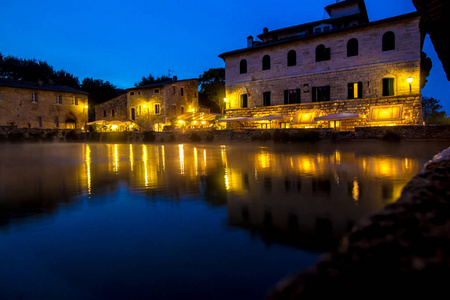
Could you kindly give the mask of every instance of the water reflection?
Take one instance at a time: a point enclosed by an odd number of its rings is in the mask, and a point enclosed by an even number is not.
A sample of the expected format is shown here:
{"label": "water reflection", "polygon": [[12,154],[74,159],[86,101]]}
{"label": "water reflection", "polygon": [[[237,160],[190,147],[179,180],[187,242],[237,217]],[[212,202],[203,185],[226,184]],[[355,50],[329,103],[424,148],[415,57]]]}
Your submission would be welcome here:
{"label": "water reflection", "polygon": [[130,192],[145,195],[150,199],[163,199],[174,200],[199,198],[210,204],[227,207],[229,224],[249,231],[252,236],[260,236],[267,244],[278,242],[305,247],[322,248],[329,246],[360,218],[397,199],[404,185],[417,172],[424,162],[447,145],[440,143],[412,146],[404,143],[394,148],[383,144],[367,145],[304,145],[298,146],[208,145],[171,144],[167,145],[85,144],[31,145],[4,145],[0,151],[0,207],[0,224],[6,226],[14,221],[37,217],[56,211],[62,202],[78,202],[81,196],[87,195],[93,202],[98,197],[117,192],[118,185],[125,183]]}

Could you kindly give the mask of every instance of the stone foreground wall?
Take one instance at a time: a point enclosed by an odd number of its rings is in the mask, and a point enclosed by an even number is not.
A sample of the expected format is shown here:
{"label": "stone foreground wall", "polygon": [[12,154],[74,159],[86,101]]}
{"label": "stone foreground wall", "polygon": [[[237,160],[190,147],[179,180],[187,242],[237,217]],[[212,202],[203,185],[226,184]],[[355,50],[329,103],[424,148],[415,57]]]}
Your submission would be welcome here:
{"label": "stone foreground wall", "polygon": [[316,265],[300,274],[292,276],[279,283],[268,297],[269,300],[294,299],[324,299],[331,298],[359,299],[370,294],[370,298],[380,297],[392,299],[396,297],[416,299],[439,299],[448,296],[448,279],[450,275],[450,148],[436,157],[425,166],[423,171],[414,177],[405,187],[398,201],[387,206],[367,219],[357,224],[347,236],[343,238],[336,252],[324,255]]}

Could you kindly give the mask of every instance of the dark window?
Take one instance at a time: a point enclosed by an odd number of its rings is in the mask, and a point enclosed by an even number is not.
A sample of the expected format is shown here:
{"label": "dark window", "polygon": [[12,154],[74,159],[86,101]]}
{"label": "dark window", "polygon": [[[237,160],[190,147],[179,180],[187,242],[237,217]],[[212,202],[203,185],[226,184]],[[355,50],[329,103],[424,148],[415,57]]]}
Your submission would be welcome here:
{"label": "dark window", "polygon": [[138,91],[138,95],[142,94],[140,93],[142,92]]}
{"label": "dark window", "polygon": [[159,114],[160,112],[160,105],[159,104],[155,104],[155,114]]}
{"label": "dark window", "polygon": [[74,100],[74,105],[78,105],[78,98],[75,97]]}
{"label": "dark window", "polygon": [[327,86],[313,87],[312,90],[312,102],[330,101],[330,87],[328,84]]}
{"label": "dark window", "polygon": [[326,60],[330,60],[330,48],[327,48],[322,44],[316,47],[316,62],[324,61]]}
{"label": "dark window", "polygon": [[181,114],[184,114],[184,106],[181,106]]}
{"label": "dark window", "polygon": [[358,56],[358,40],[354,38],[353,38],[349,40],[347,44],[347,57],[356,56]]}
{"label": "dark window", "polygon": [[131,108],[131,118],[134,122],[136,118],[135,113],[135,108]]}
{"label": "dark window", "polygon": [[112,117],[116,116],[115,115],[115,111],[113,109],[112,111]]}
{"label": "dark window", "polygon": [[284,93],[284,104],[290,104],[301,103],[300,93],[300,89],[294,89],[290,90],[285,90]]}
{"label": "dark window", "polygon": [[153,92],[155,93],[159,93],[159,89],[157,89]]}
{"label": "dark window", "polygon": [[130,92],[130,95],[134,95],[134,92]]}
{"label": "dark window", "polygon": [[296,59],[296,52],[295,50],[291,50],[288,52],[287,59],[287,66],[295,66],[297,64]]}
{"label": "dark window", "polygon": [[385,32],[382,38],[382,51],[386,51],[395,50],[395,34],[391,31]]}
{"label": "dark window", "polygon": [[42,118],[40,115],[38,118],[38,127],[41,128],[42,128]]}
{"label": "dark window", "polygon": [[57,104],[62,104],[62,96],[58,95],[57,94],[56,103]]}
{"label": "dark window", "polygon": [[383,78],[382,85],[383,85],[382,90],[382,96],[390,96],[394,95],[394,78]]}
{"label": "dark window", "polygon": [[185,89],[181,88],[181,96],[185,95],[184,94],[184,90]]}
{"label": "dark window", "polygon": [[57,127],[58,129],[59,125],[59,118],[57,117],[55,117],[55,127]]}
{"label": "dark window", "polygon": [[244,74],[247,73],[247,61],[244,59],[240,61],[240,74]]}
{"label": "dark window", "polygon": [[103,117],[106,117],[106,110],[103,110]]}
{"label": "dark window", "polygon": [[352,83],[348,83],[348,99],[351,99],[362,98],[362,82],[356,82]]}
{"label": "dark window", "polygon": [[242,94],[241,97],[241,107],[243,108],[247,108],[248,106],[248,98],[247,94]]}
{"label": "dark window", "polygon": [[38,101],[38,94],[36,93],[32,93],[32,103],[37,103]]}
{"label": "dark window", "polygon": [[330,31],[331,27],[330,26],[326,26],[323,28],[324,32],[326,32]]}
{"label": "dark window", "polygon": [[263,106],[270,106],[271,104],[271,93],[270,91],[268,92],[263,92]]}
{"label": "dark window", "polygon": [[262,60],[262,70],[269,70],[270,68],[270,57],[269,55],[265,55]]}

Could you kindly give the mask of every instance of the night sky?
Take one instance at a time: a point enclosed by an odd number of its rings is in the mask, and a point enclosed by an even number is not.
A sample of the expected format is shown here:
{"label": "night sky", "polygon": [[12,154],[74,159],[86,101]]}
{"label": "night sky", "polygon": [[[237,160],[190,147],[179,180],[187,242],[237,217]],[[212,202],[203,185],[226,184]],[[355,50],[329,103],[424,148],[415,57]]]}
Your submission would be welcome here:
{"label": "night sky", "polygon": [[[143,77],[150,73],[155,76],[168,75],[168,69],[172,70],[170,76],[177,75],[179,79],[195,78],[210,68],[224,67],[224,61],[217,56],[224,52],[246,47],[246,37],[250,35],[255,36],[261,33],[263,28],[267,27],[272,30],[327,18],[324,6],[337,2],[333,0],[305,0],[289,1],[285,0],[271,1],[266,0],[186,1],[113,0],[107,1],[85,0],[66,1],[55,0],[3,0],[0,11],[0,51],[5,56],[10,55],[22,58],[34,58],[46,61],[58,70],[63,69],[82,79],[86,77],[107,80],[121,88],[130,88]],[[423,49],[433,61],[433,65],[427,86],[422,90],[423,95],[438,98],[447,112],[450,112],[450,83],[446,78],[442,66],[428,37]],[[365,0],[370,22],[415,11],[412,0]]]}

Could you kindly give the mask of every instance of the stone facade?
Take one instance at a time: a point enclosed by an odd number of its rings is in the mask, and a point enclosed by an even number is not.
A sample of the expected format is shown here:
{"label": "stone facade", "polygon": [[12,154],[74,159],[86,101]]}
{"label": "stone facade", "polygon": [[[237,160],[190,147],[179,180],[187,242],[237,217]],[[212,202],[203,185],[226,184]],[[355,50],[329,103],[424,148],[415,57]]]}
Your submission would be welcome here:
{"label": "stone facade", "polygon": [[[356,113],[362,115],[350,122],[346,121],[340,124],[341,130],[354,130],[354,126],[367,126],[393,124],[422,124],[422,116],[420,86],[421,37],[419,29],[419,16],[413,13],[371,23],[367,22],[346,27],[334,19],[328,19],[331,29],[300,35],[291,28],[276,30],[277,39],[266,29],[260,37],[263,42],[254,42],[250,40],[247,48],[229,52],[219,55],[225,62],[227,108],[226,113],[228,117],[236,117],[240,116],[255,117],[267,115],[284,115],[289,127],[313,127],[332,126],[321,122],[316,122],[312,119],[310,123],[295,122],[292,117],[301,110],[320,109],[316,117],[339,113]],[[369,116],[369,106],[398,104],[402,114],[388,120],[376,124],[368,122]],[[271,121],[270,128],[280,126],[281,121]],[[356,1],[344,1],[335,5],[344,6],[346,2],[354,6]],[[326,51],[324,60],[320,50],[321,44]],[[393,34],[393,38],[387,42],[386,35]],[[306,24],[297,30],[304,30],[310,25]],[[387,46],[392,46],[391,50],[382,49]],[[270,62],[263,67],[263,60]],[[252,122],[254,126],[259,126],[257,122]],[[315,23],[310,26],[323,26]],[[359,0],[360,5],[365,3]]]}
{"label": "stone facade", "polygon": [[122,121],[128,119],[127,114],[127,93],[124,94],[117,97],[102,103],[95,106],[95,119],[98,120],[114,121],[117,120]]}
{"label": "stone facade", "polygon": [[55,85],[41,82],[37,83],[8,79],[0,79],[0,125],[16,126],[26,128],[61,129],[80,129],[84,130],[85,125],[88,120],[87,110],[88,100],[88,96],[85,92],[68,87]]}
{"label": "stone facade", "polygon": [[[147,130],[161,131],[164,126],[171,125],[174,118],[182,114],[190,112],[199,111],[198,100],[198,84],[197,79],[179,80],[175,78],[170,81],[162,82],[140,87],[127,89],[127,93],[96,106],[96,120],[105,120],[110,121],[114,120],[127,121],[132,121],[139,125],[140,129]],[[113,109],[115,115],[112,116]]]}

